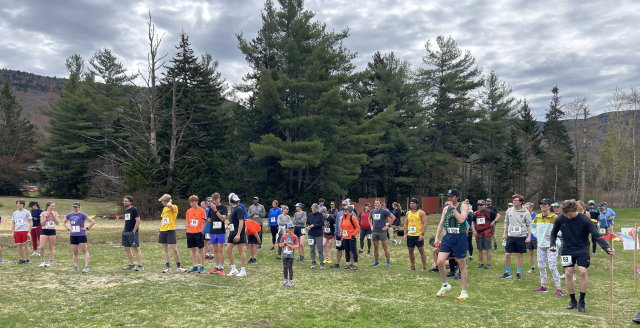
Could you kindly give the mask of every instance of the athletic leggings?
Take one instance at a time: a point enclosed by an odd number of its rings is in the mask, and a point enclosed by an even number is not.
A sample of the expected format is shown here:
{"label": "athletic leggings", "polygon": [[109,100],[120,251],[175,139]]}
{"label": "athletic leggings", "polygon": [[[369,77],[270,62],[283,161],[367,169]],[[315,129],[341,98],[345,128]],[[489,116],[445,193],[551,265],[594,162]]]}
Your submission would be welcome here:
{"label": "athletic leggings", "polygon": [[591,240],[592,244],[592,253],[596,253],[596,245],[597,247],[595,238],[592,234]]}
{"label": "athletic leggings", "polygon": [[546,284],[547,276],[547,272],[546,268],[548,263],[555,283],[558,290],[561,286],[561,282],[559,272],[557,268],[557,264],[558,252],[551,252],[548,247],[540,248],[540,246],[537,250],[537,254],[538,266],[540,273],[541,282],[543,285]]}
{"label": "athletic leggings", "polygon": [[[364,240],[368,234],[372,234],[372,230],[370,229],[366,230],[362,229],[360,231],[360,249],[363,249],[364,245]],[[368,252],[369,251],[371,250],[371,239],[367,239]]]}
{"label": "athletic leggings", "polygon": [[288,279],[292,280],[293,278],[293,258],[283,258],[283,269],[284,279]]}
{"label": "athletic leggings", "polygon": [[469,255],[472,256],[473,256],[473,232],[470,231],[468,234],[467,239],[468,243],[468,247]]}
{"label": "athletic leggings", "polygon": [[37,252],[38,250],[38,243],[41,233],[42,225],[38,225],[40,226],[31,229],[31,236],[33,247],[34,252]]}
{"label": "athletic leggings", "polygon": [[271,226],[269,227],[272,235],[272,244],[274,244],[276,243],[276,239],[278,231],[278,226]]}
{"label": "athletic leggings", "polygon": [[348,239],[348,240],[343,239],[343,245],[346,255],[346,261],[348,264],[351,260],[351,254],[349,253],[352,253],[354,262],[357,263],[358,261],[358,256],[357,241],[354,236],[352,239]]}

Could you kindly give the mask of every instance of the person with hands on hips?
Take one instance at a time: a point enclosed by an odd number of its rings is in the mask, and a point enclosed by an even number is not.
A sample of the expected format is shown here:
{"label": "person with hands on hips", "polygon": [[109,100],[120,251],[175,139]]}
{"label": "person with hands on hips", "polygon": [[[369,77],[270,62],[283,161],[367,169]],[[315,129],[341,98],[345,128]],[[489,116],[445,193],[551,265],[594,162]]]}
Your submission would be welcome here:
{"label": "person with hands on hips", "polygon": [[[86,273],[89,271],[89,262],[90,258],[87,246],[87,236],[86,231],[90,230],[95,225],[95,221],[84,213],[80,211],[80,202],[74,202],[72,206],[73,211],[65,216],[63,221],[63,225],[70,233],[70,242],[73,254],[74,267],[70,270],[71,272],[78,271],[79,267],[79,256],[78,249],[82,249],[85,266],[81,272]],[[85,228],[85,221],[89,221],[90,225]],[[70,228],[66,226],[67,221],[71,224]]]}

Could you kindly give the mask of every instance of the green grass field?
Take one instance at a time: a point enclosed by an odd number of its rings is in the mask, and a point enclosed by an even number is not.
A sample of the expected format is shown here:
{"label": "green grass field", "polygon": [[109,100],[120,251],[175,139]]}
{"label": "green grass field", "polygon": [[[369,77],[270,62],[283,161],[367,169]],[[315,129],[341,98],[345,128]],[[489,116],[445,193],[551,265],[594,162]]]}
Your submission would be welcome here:
{"label": "green grass field", "polygon": [[[621,242],[614,244],[618,252],[614,260],[614,321],[609,321],[609,257],[600,251],[592,260],[586,315],[564,309],[570,297],[556,297],[551,293],[538,294],[530,291],[540,284],[539,275],[523,273],[522,281],[498,279],[504,271],[504,250],[494,252],[491,270],[474,268],[478,264],[476,251],[469,269],[469,301],[457,301],[461,282],[451,279],[453,290],[442,299],[435,296],[440,286],[439,274],[408,271],[409,261],[405,244],[391,247],[392,268],[370,267],[373,255],[360,256],[358,272],[340,269],[311,270],[307,245],[305,250],[307,262],[294,262],[294,288],[282,287],[282,264],[268,247],[258,253],[258,265],[247,265],[247,277],[242,278],[203,274],[175,273],[162,274],[164,263],[161,246],[155,242],[160,221],[142,221],[141,233],[144,272],[137,272],[121,270],[127,261],[124,249],[111,247],[119,244],[123,221],[96,219],[97,224],[88,234],[91,261],[89,274],[71,273],[72,256],[67,233],[58,228],[55,265],[50,268],[37,268],[38,258],[30,265],[14,265],[19,258],[11,236],[10,214],[14,209],[15,198],[0,197],[1,210],[4,221],[0,226],[0,244],[3,248],[0,278],[2,288],[0,304],[0,327],[81,327],[130,326],[168,327],[178,326],[199,327],[432,327],[436,326],[493,327],[582,327],[628,326],[640,307],[634,285],[633,251],[623,251]],[[640,209],[621,209],[617,211],[616,227],[631,227],[640,215]],[[88,214],[116,212],[118,204],[83,201],[83,210]],[[179,249],[184,267],[188,267],[191,261],[184,237],[185,230],[179,230]],[[56,200],[58,213],[67,213],[72,200]],[[435,232],[438,216],[429,216],[429,236]],[[429,266],[432,262],[430,247],[426,247]],[[207,271],[213,269],[213,261],[205,261]],[[523,271],[530,269],[526,255]],[[270,235],[266,234],[264,239],[270,244]],[[229,269],[228,259],[225,268]]]}

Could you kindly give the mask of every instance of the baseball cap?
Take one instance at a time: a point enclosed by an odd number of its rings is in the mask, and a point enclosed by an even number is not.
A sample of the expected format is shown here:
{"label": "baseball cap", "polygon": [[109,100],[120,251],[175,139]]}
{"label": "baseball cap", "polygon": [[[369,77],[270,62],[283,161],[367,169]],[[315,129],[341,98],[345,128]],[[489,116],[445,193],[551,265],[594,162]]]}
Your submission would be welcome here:
{"label": "baseball cap", "polygon": [[492,202],[492,199],[491,198],[487,198],[486,201],[488,202]]}
{"label": "baseball cap", "polygon": [[508,206],[513,206],[513,203],[509,202],[511,203],[508,203]]}
{"label": "baseball cap", "polygon": [[596,204],[594,200],[589,200],[588,203],[588,205],[595,205]]}
{"label": "baseball cap", "polygon": [[479,206],[480,205],[485,205],[485,200],[480,199],[480,200],[477,201],[477,205]]}
{"label": "baseball cap", "polygon": [[352,205],[349,205],[345,206],[344,210],[348,212],[349,212],[353,211],[353,207]]}
{"label": "baseball cap", "polygon": [[78,202],[74,202],[72,205],[72,207],[80,207],[80,203]]}
{"label": "baseball cap", "polygon": [[556,207],[561,207],[561,203],[562,202],[558,201],[554,203],[553,206]]}
{"label": "baseball cap", "polygon": [[369,203],[367,203],[363,206],[371,206],[371,204]]}
{"label": "baseball cap", "polygon": [[543,198],[539,203],[540,204],[551,205],[552,203],[552,201],[551,200],[547,198]]}
{"label": "baseball cap", "polygon": [[460,196],[460,192],[456,189],[450,189],[447,194],[447,196]]}
{"label": "baseball cap", "polygon": [[295,204],[295,207],[298,207],[303,208],[304,206],[304,204],[300,203]]}
{"label": "baseball cap", "polygon": [[342,205],[348,205],[350,204],[350,200],[348,199],[346,199],[342,201]]}
{"label": "baseball cap", "polygon": [[293,223],[289,222],[288,224],[287,222],[286,228],[294,228],[295,227]]}
{"label": "baseball cap", "polygon": [[28,207],[31,207],[37,204],[38,203],[34,201],[30,201],[28,205]]}
{"label": "baseball cap", "polygon": [[600,202],[598,207],[602,207],[606,206],[606,202]]}
{"label": "baseball cap", "polygon": [[240,198],[234,193],[229,194],[229,197],[228,197],[230,201],[240,201]]}
{"label": "baseball cap", "polygon": [[254,196],[253,199],[258,200],[260,199],[256,196]]}
{"label": "baseball cap", "polygon": [[416,198],[412,198],[410,201],[410,203],[414,203],[419,204],[418,200]]}

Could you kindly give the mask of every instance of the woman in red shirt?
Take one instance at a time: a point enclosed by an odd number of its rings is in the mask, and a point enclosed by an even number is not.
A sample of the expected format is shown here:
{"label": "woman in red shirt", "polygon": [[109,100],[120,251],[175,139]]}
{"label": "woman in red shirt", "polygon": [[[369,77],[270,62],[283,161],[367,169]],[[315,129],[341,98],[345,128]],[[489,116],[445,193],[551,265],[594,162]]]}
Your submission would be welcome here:
{"label": "woman in red shirt", "polygon": [[370,211],[371,203],[366,203],[363,211],[359,214],[360,222],[360,247],[359,254],[363,254],[364,239],[366,238],[367,240],[368,251],[367,254],[370,255],[371,244],[371,240],[372,228],[369,222]]}

